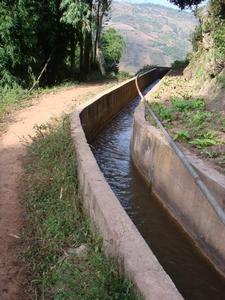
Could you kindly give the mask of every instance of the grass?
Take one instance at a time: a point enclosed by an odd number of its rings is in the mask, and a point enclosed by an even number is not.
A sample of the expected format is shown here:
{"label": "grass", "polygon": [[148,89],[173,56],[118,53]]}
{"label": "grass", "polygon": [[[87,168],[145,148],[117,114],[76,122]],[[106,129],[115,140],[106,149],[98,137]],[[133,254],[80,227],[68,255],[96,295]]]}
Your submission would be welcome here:
{"label": "grass", "polygon": [[[127,279],[120,275],[113,261],[103,254],[101,239],[83,213],[76,172],[76,158],[70,135],[68,116],[60,120],[56,120],[54,125],[43,125],[36,128],[36,135],[33,139],[33,143],[28,148],[28,154],[24,186],[27,211],[27,219],[23,236],[24,244],[24,250],[21,257],[27,268],[27,293],[31,299],[51,299],[60,300],[64,299],[89,300],[128,300],[141,299],[141,297],[135,294],[132,283]],[[78,255],[77,250],[82,244],[86,248],[82,255]]]}

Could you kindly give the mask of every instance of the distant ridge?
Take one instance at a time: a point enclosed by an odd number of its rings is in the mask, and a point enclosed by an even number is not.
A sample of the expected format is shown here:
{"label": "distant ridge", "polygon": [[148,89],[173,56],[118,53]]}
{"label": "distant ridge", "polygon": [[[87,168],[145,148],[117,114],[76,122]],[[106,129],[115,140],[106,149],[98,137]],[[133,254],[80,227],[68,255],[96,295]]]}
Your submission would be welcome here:
{"label": "distant ridge", "polygon": [[114,27],[120,31],[124,38],[127,46],[120,65],[120,69],[135,73],[141,66],[148,64],[154,64],[168,66],[176,59],[184,59],[187,53],[191,51],[191,34],[193,31],[196,24],[196,19],[191,13],[182,11],[156,4],[149,3],[148,0],[141,0],[146,3],[129,3],[137,0],[131,0],[124,2],[120,1],[113,2],[112,6],[111,19],[107,26]]}
{"label": "distant ridge", "polygon": [[117,2],[127,3],[136,4],[151,4],[165,7],[170,8],[172,8],[176,10],[181,10],[175,5],[174,5],[167,0],[163,0],[163,3],[160,4],[155,2],[157,2],[157,0],[117,0]]}

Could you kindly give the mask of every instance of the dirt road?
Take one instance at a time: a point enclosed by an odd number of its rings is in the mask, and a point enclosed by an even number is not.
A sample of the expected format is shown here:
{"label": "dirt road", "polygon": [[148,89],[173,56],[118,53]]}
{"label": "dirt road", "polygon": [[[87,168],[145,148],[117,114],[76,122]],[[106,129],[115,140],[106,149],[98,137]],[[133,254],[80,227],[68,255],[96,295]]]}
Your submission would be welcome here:
{"label": "dirt road", "polygon": [[88,99],[93,95],[107,88],[112,84],[103,85],[103,84],[86,84],[49,94],[43,95],[31,106],[25,109],[19,111],[14,114],[13,120],[5,132],[0,135],[0,300],[10,300],[27,299],[22,290],[23,272],[23,268],[17,261],[19,235],[23,224],[24,210],[21,203],[20,188],[20,181],[23,174],[23,160],[26,155],[26,148],[24,144],[24,138],[29,141],[29,136],[35,135],[34,125],[39,125],[48,122],[53,118],[58,117],[64,113],[70,113],[76,105]]}

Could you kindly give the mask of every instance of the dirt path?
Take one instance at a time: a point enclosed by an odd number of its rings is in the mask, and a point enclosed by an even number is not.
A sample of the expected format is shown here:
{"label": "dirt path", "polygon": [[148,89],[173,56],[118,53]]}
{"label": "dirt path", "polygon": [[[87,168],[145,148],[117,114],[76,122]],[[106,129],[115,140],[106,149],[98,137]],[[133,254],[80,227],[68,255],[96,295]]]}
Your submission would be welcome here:
{"label": "dirt path", "polygon": [[20,230],[23,223],[23,217],[24,211],[21,203],[19,182],[23,173],[23,160],[26,154],[26,148],[23,143],[24,138],[29,140],[29,136],[34,135],[34,125],[39,125],[48,122],[51,118],[58,117],[63,113],[68,113],[72,111],[73,107],[96,93],[101,91],[111,85],[94,84],[96,85],[82,85],[80,86],[41,96],[39,100],[30,107],[17,112],[13,117],[14,121],[9,125],[7,131],[0,136],[0,300],[26,299],[26,296],[23,295],[22,286],[23,271],[17,260],[18,248],[17,244],[19,240]]}

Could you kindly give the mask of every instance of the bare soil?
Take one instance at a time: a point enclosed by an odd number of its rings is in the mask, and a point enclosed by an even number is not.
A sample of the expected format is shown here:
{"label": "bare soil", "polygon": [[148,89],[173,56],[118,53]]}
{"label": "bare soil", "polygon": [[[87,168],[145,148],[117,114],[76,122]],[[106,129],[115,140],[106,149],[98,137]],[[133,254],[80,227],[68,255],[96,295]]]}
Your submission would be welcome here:
{"label": "bare soil", "polygon": [[59,117],[64,113],[69,113],[73,110],[75,106],[88,99],[93,95],[109,87],[112,83],[107,84],[85,84],[74,87],[61,90],[55,93],[44,95],[33,101],[33,105],[27,108],[21,110],[14,113],[13,118],[4,133],[0,133],[0,299],[5,300],[24,299],[28,298],[24,294],[23,287],[24,275],[23,266],[19,263],[18,256],[20,244],[20,234],[25,216],[25,210],[22,203],[21,189],[20,185],[23,174],[23,162],[26,155],[26,146],[24,141],[29,142],[32,140],[29,138],[35,134],[34,126],[48,122],[55,118]]}

